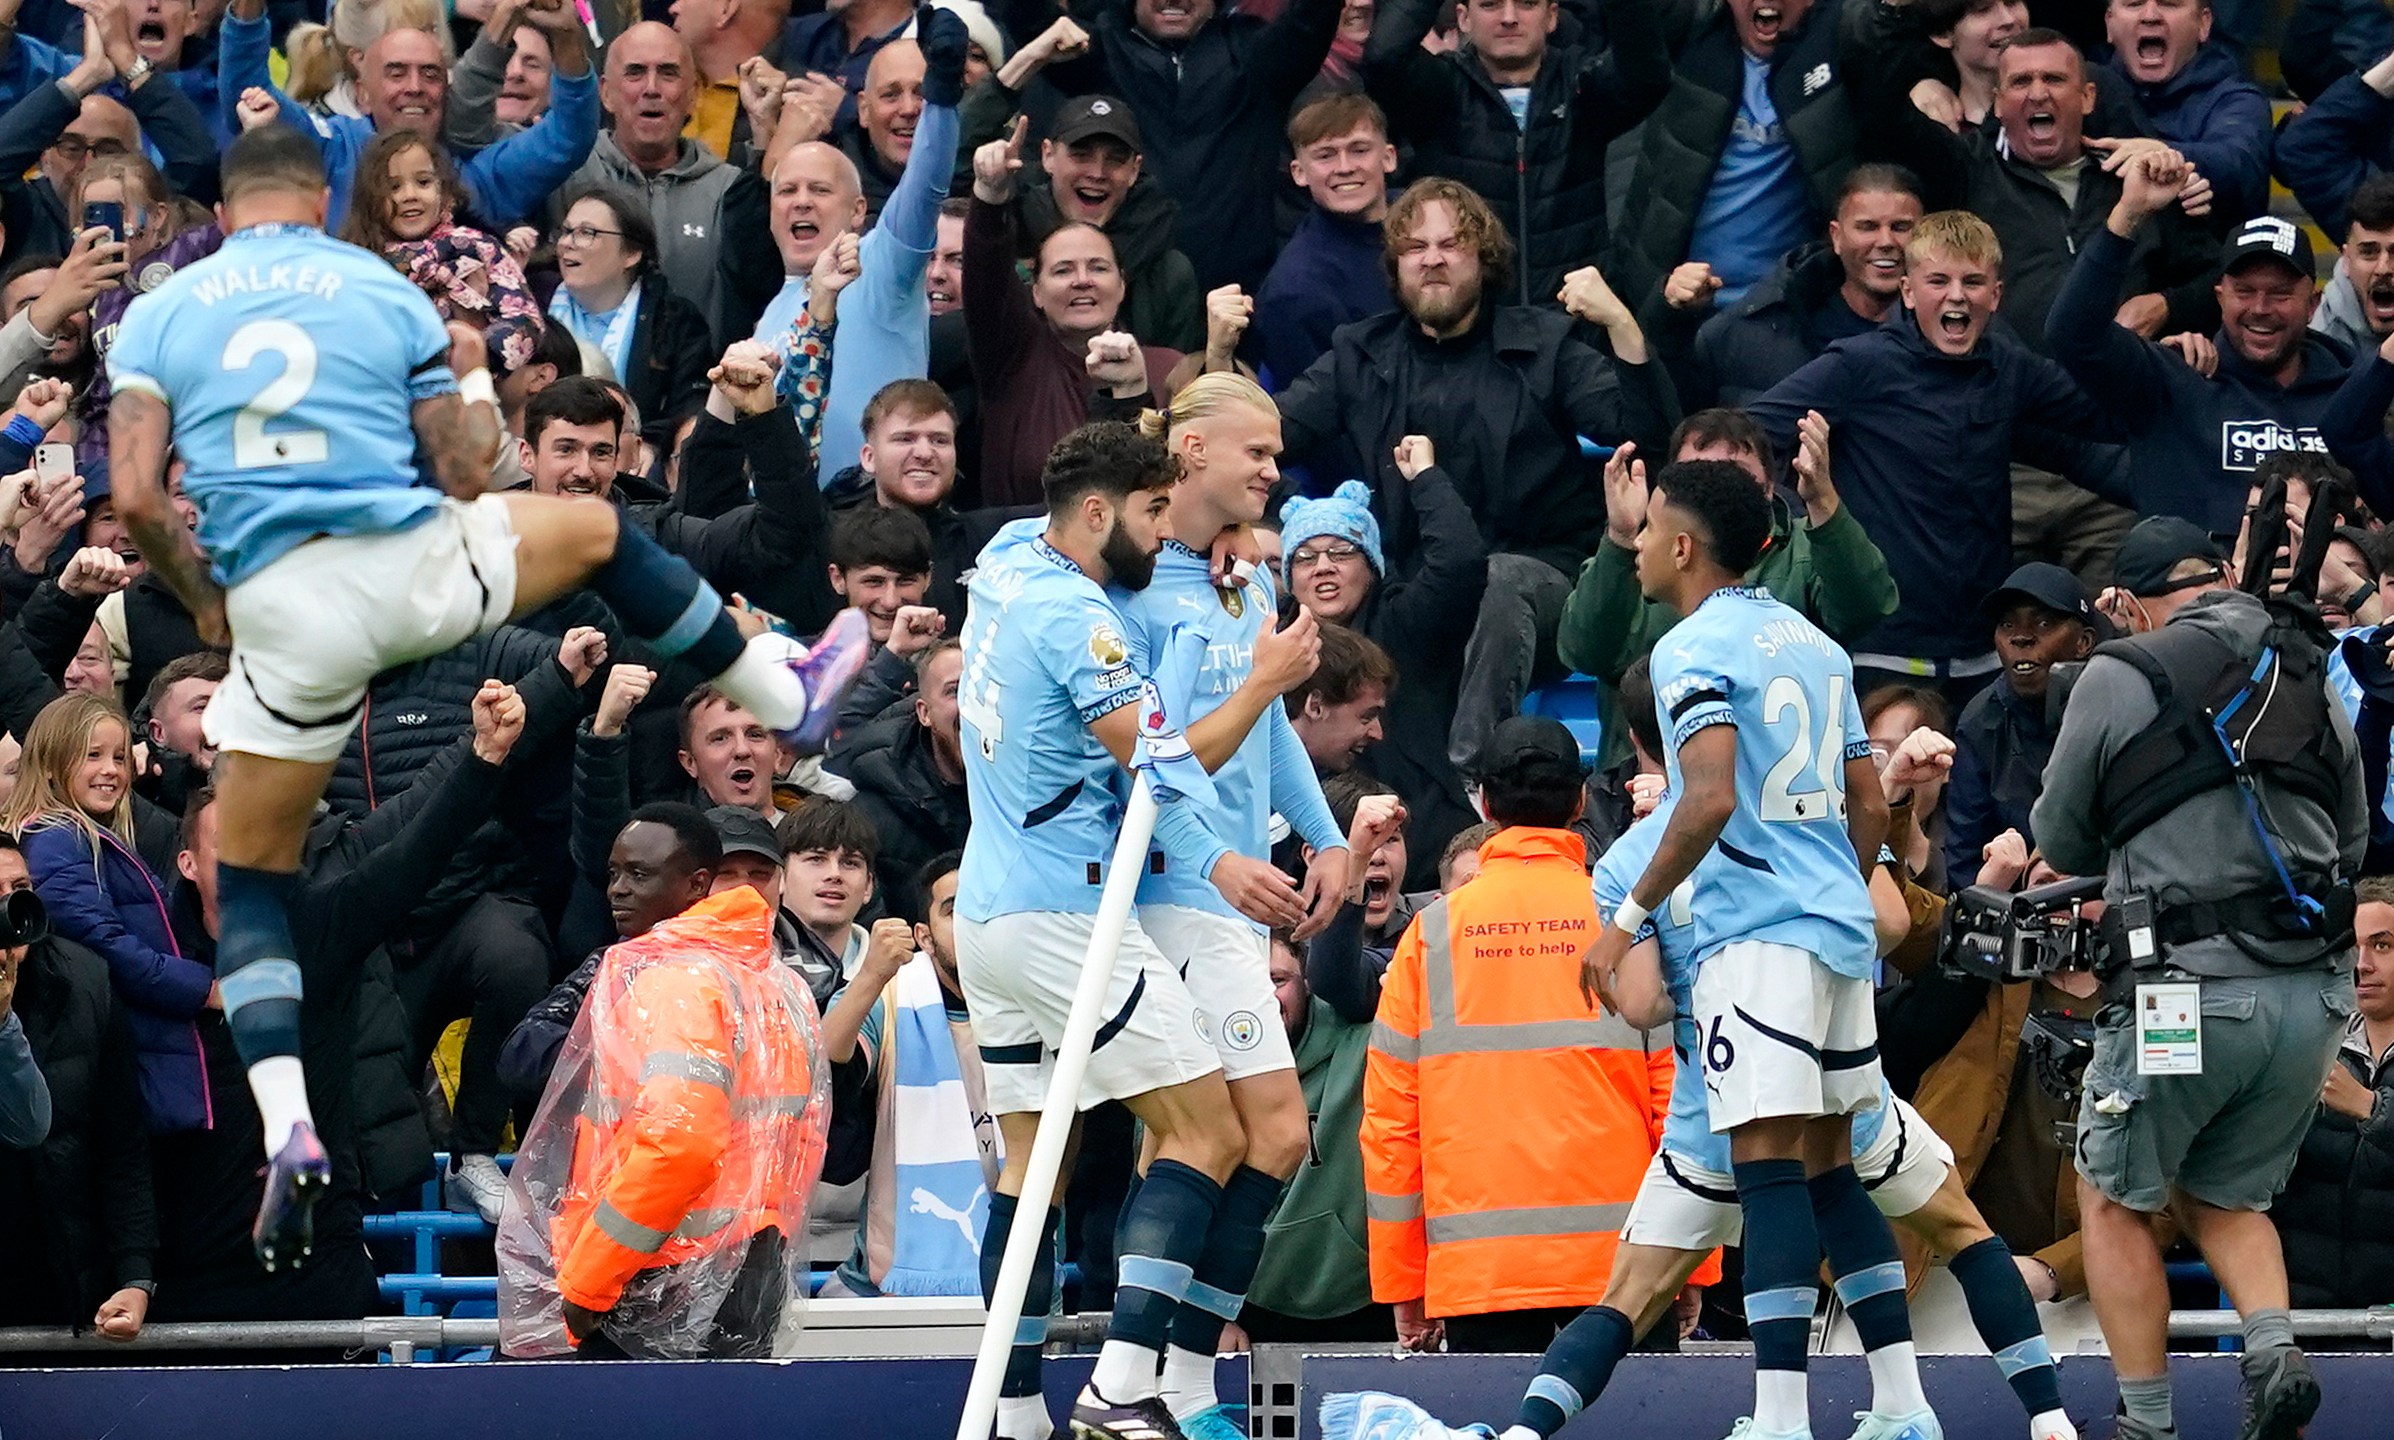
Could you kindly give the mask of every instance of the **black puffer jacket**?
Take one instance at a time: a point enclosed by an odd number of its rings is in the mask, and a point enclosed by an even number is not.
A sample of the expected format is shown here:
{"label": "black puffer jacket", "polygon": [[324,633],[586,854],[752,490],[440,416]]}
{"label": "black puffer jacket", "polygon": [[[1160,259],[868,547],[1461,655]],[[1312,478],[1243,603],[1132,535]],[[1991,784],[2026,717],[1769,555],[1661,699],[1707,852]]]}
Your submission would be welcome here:
{"label": "black puffer jacket", "polygon": [[[570,725],[582,701],[557,659],[558,640],[528,628],[507,626],[423,661],[396,668],[376,678],[363,705],[361,719],[328,784],[326,798],[334,810],[352,818],[363,817],[406,789],[426,765],[472,732],[471,703],[485,680],[494,678],[516,686],[527,705],[527,727],[509,774],[537,761],[540,742]],[[562,858],[533,854],[523,836],[562,834],[567,816],[563,769],[557,769],[555,786],[509,785],[501,821],[489,822],[464,844],[417,914],[413,933],[420,938],[436,935],[472,900],[485,893],[535,894],[562,866]]]}
{"label": "black puffer jacket", "polygon": [[2295,1308],[2353,1308],[2394,1303],[2394,1052],[2372,1057],[2362,1032],[2356,1029],[2341,1048],[2336,1062],[2377,1094],[2372,1118],[2360,1123],[2321,1106],[2297,1154],[2293,1174],[2269,1211],[2278,1228]]}
{"label": "black puffer jacket", "polygon": [[129,706],[140,705],[157,673],[178,658],[206,649],[186,607],[161,578],[149,571],[124,592],[123,602],[129,670],[124,689]]}
{"label": "black puffer jacket", "polygon": [[1654,0],[1608,0],[1602,12],[1609,45],[1601,43],[1566,9],[1529,93],[1527,126],[1517,125],[1505,97],[1468,44],[1447,55],[1430,55],[1420,44],[1444,6],[1439,0],[1385,0],[1366,46],[1363,71],[1366,88],[1389,115],[1396,138],[1412,144],[1414,174],[1445,176],[1463,182],[1487,200],[1517,245],[1514,288],[1505,298],[1520,304],[1552,303],[1567,270],[1597,262],[1606,242],[1606,150],[1611,141],[1641,122],[1664,97],[1671,71]]}
{"label": "black puffer jacket", "polygon": [[28,1286],[66,1304],[64,1314],[33,1315],[2,1299],[0,1311],[11,1323],[88,1326],[101,1303],[119,1288],[152,1279],[158,1236],[148,1143],[132,1037],[116,1007],[106,963],[91,951],[60,937],[32,948],[20,974],[14,1005],[52,1098],[53,1122],[45,1143],[30,1151],[0,1149],[0,1213],[15,1222],[0,1230],[0,1272],[29,1278],[46,1270],[49,1283]]}
{"label": "black puffer jacket", "polygon": [[[1694,227],[1741,105],[1744,63],[1729,9],[1723,0],[1656,0],[1662,5],[1665,42],[1673,57],[1667,91],[1645,127],[1625,207],[1603,270],[1615,291],[1635,310],[1656,299],[1665,276],[1688,255]],[[1818,0],[1770,60],[1769,91],[1822,224],[1834,213],[1837,190],[1855,161],[1856,137],[1840,55],[1841,31],[1856,0]]]}
{"label": "black puffer jacket", "polygon": [[943,779],[934,763],[931,732],[916,720],[911,703],[902,703],[846,740],[829,759],[826,767],[855,784],[854,803],[873,823],[879,842],[875,881],[883,913],[917,923],[926,918],[924,898],[916,885],[917,871],[935,855],[963,846],[970,820],[964,784]]}
{"label": "black puffer jacket", "polygon": [[[1161,45],[1137,29],[1129,0],[1079,0],[1068,8],[1092,38],[1090,53],[1080,61],[1048,67],[1044,77],[1066,94],[1112,93],[1131,103],[1147,147],[1145,168],[1172,194],[1189,203],[1179,217],[1177,245],[1188,257],[1204,290],[1235,281],[1251,291],[1261,282],[1277,248],[1271,207],[1283,185],[1284,126],[1296,97],[1315,77],[1329,52],[1342,10],[1338,0],[1289,0],[1270,22],[1223,7],[1188,40],[1176,46]],[[1027,40],[1055,16],[1052,10],[1017,36]]]}
{"label": "black puffer jacket", "polygon": [[[257,1265],[248,1232],[259,1202],[263,1132],[256,1108],[244,1101],[218,1106],[212,1128],[163,1138],[153,1148],[160,1194],[171,1198],[161,1211],[160,1290],[153,1319],[337,1318],[373,1304],[374,1283],[360,1216],[368,1180],[361,1127],[395,1103],[358,1064],[366,1007],[361,986],[369,955],[391,937],[475,829],[489,818],[502,773],[459,744],[421,766],[413,784],[360,821],[322,817],[311,831],[301,877],[290,903],[291,926],[304,985],[301,1021],[309,1097],[334,1172],[330,1189],[316,1209],[316,1256],[307,1266],[268,1274]],[[221,1015],[204,1010],[196,1024],[216,1095],[242,1095],[241,1064]],[[171,914],[178,944],[190,956],[213,964],[215,945],[192,886],[175,890]],[[427,1141],[403,1179],[421,1178],[430,1161]],[[375,1164],[398,1167],[388,1151]]]}

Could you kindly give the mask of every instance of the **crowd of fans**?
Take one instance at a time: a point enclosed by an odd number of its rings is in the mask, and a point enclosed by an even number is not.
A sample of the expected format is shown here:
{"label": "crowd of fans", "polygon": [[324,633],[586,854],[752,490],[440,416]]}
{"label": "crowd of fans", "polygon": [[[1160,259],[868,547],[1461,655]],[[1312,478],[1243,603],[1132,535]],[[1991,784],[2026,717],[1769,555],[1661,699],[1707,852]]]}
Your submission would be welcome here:
{"label": "crowd of fans", "polygon": [[[844,0],[795,16],[789,0],[458,0],[0,0],[0,892],[38,895],[43,923],[0,907],[1,1322],[135,1335],[147,1320],[344,1318],[379,1309],[362,1215],[412,1198],[442,1148],[450,1205],[500,1219],[504,1156],[532,1118],[607,947],[747,886],[820,1013],[832,1116],[804,1242],[833,1295],[973,1293],[986,1192],[927,1179],[934,1153],[999,1162],[953,957],[956,854],[970,826],[958,740],[965,574],[999,525],[1034,511],[1049,448],[1082,423],[1162,406],[1197,373],[1243,368],[1279,402],[1281,495],[1254,537],[1283,605],[1321,622],[1320,661],[1283,703],[1367,874],[1362,900],[1308,942],[1277,936],[1273,970],[1315,1128],[1239,1325],[1253,1338],[1437,1338],[1436,1320],[1519,1309],[1500,1291],[1376,1296],[1365,1208],[1366,1058],[1389,954],[1428,896],[1469,882],[1493,833],[1475,806],[1475,766],[1497,724],[1572,670],[1594,677],[1603,742],[1578,825],[1591,860],[1653,796],[1643,659],[1673,618],[1640,594],[1632,555],[1651,463],[1726,459],[1775,496],[1776,529],[1752,576],[1847,646],[1895,807],[1882,1024],[1890,1079],[1953,1146],[1965,1182],[2043,1300],[2082,1294],[2065,1100],[2037,1037],[2091,1011],[2068,984],[1990,987],[1927,964],[1945,894],[2047,879],[2029,820],[2058,723],[2045,704],[2055,666],[2166,618],[2186,586],[2227,571],[2260,481],[2350,474],[2359,493],[2320,586],[2343,641],[2339,679],[2384,784],[2394,676],[2379,636],[2394,473],[2394,22],[2378,7],[2043,0],[1091,0]],[[249,1253],[260,1139],[211,976],[215,828],[203,712],[228,671],[116,522],[108,488],[108,347],[133,299],[216,246],[216,156],[243,129],[281,123],[317,137],[332,181],[332,225],[484,334],[509,436],[492,482],[616,506],[764,625],[804,638],[859,607],[878,647],[827,756],[802,760],[700,678],[645,654],[587,593],[373,684],[293,894],[311,1096],[337,1171],[306,1268],[267,1275]],[[2362,889],[2359,1015],[2277,1211],[2302,1306],[2394,1301],[2394,879]],[[1120,1115],[1094,1123],[1075,1167],[1063,1241],[1096,1308],[1136,1143]],[[1605,1138],[1633,1178],[1652,1154],[1660,1094]],[[1539,1294],[1539,1309],[1594,1302],[1600,1273]]]}

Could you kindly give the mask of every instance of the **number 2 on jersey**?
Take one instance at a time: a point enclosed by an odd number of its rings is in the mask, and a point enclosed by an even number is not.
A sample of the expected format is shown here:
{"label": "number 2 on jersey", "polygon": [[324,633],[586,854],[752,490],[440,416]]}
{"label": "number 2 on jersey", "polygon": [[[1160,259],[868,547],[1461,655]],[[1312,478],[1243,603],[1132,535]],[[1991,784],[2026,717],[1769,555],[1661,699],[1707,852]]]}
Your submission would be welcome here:
{"label": "number 2 on jersey", "polygon": [[[1846,812],[1843,778],[1844,750],[1840,720],[1844,713],[1844,676],[1829,677],[1828,710],[1816,748],[1812,716],[1803,685],[1793,676],[1782,675],[1770,680],[1763,694],[1763,719],[1774,726],[1788,711],[1793,711],[1796,731],[1792,744],[1766,773],[1759,810],[1762,820],[1777,823],[1813,821],[1832,816],[1842,821]],[[1808,768],[1816,775],[1822,790],[1796,794],[1793,787]]]}
{"label": "number 2 on jersey", "polygon": [[227,371],[246,371],[261,355],[272,354],[283,360],[282,372],[259,390],[249,404],[236,413],[233,423],[233,462],[238,469],[322,463],[329,457],[329,439],[322,429],[299,427],[268,434],[267,427],[305,399],[315,380],[318,367],[318,350],[309,332],[287,319],[262,319],[243,325],[230,336],[220,362]]}

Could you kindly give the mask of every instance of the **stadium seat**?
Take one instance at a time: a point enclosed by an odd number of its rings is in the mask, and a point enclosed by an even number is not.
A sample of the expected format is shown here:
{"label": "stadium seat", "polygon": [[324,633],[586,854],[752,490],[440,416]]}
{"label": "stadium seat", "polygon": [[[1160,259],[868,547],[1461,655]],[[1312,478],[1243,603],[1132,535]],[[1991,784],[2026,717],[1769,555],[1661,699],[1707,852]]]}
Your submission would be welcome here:
{"label": "stadium seat", "polygon": [[1602,744],[1603,729],[1599,710],[1600,682],[1591,676],[1575,673],[1531,692],[1523,699],[1522,714],[1549,716],[1562,722],[1578,742],[1583,763],[1593,768],[1597,763]]}

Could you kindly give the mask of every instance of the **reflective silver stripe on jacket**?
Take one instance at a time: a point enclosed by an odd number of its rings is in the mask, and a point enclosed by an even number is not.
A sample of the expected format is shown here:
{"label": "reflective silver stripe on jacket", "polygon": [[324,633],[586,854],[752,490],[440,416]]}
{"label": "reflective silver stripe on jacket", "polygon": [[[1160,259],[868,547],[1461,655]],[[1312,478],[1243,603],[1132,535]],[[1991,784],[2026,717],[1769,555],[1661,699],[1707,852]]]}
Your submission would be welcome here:
{"label": "reflective silver stripe on jacket", "polygon": [[1451,1242],[1504,1238],[1561,1237],[1617,1231],[1624,1225],[1632,1207],[1629,1203],[1515,1208],[1431,1217],[1425,1223],[1426,1242],[1435,1245]]}

